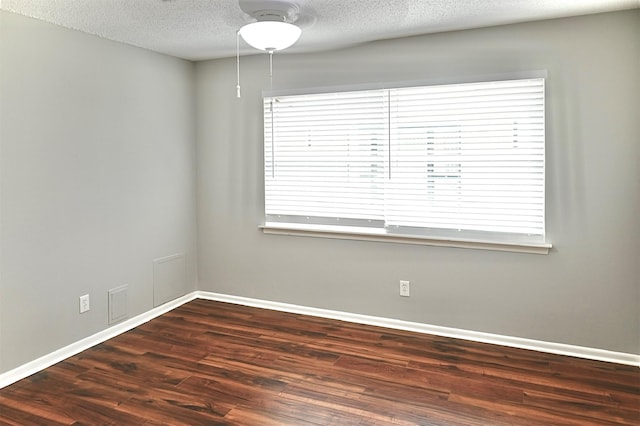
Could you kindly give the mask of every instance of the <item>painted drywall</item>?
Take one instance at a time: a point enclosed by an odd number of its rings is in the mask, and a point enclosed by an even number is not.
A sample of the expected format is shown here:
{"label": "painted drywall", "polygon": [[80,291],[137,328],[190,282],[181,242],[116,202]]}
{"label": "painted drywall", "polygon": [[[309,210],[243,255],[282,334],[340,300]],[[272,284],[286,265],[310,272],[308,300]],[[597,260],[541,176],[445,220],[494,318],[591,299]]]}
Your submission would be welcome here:
{"label": "painted drywall", "polygon": [[[185,282],[175,282],[179,294],[196,290],[195,127],[194,64],[6,12],[0,12],[1,107],[0,142],[1,225],[0,292],[0,373],[107,328],[108,289],[128,284],[127,307],[130,318],[153,308],[153,259],[185,253]],[[78,297],[89,293],[92,310],[80,316]]]}
{"label": "painted drywall", "polygon": [[[267,55],[241,58],[242,99],[235,99],[235,60],[216,60],[196,64],[197,124],[198,273],[201,290],[437,325],[636,354],[640,353],[640,155],[640,11],[630,11],[376,42],[340,51],[297,55],[275,54],[273,89],[283,89],[410,80],[443,80],[547,69],[547,235],[554,247],[549,255],[537,255],[382,243],[265,235],[258,229],[263,209],[261,90],[269,88]],[[411,280],[411,298],[398,297],[398,280]]]}

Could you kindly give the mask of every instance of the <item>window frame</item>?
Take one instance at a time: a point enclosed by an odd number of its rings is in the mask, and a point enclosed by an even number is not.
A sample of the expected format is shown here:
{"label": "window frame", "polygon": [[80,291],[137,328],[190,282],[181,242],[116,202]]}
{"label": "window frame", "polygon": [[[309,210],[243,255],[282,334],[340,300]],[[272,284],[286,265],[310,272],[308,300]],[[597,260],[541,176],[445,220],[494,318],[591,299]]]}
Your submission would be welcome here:
{"label": "window frame", "polygon": [[[401,230],[397,232],[381,227],[352,226],[348,223],[337,224],[330,220],[313,223],[279,222],[267,221],[263,205],[263,221],[258,227],[266,234],[301,236],[383,242],[491,250],[541,254],[548,254],[552,246],[546,239],[546,207],[543,207],[543,241],[520,241],[516,238],[507,238],[503,241],[499,239],[486,239],[480,231],[477,236],[467,232],[463,238],[452,237],[449,231],[440,236],[438,232],[424,233],[408,233]],[[480,83],[509,80],[532,79],[546,79],[547,75],[546,71],[533,71],[522,73],[515,73],[465,78],[413,81],[383,84],[338,86],[302,89],[270,91],[263,92],[263,99],[278,96],[320,94],[329,93],[425,86],[434,86],[451,84]],[[263,178],[266,184],[266,156],[263,162]],[[546,167],[543,176],[543,188],[546,174]],[[545,133],[544,147],[548,144]],[[266,135],[263,134],[263,141],[266,145]],[[267,200],[263,192],[263,203]],[[546,98],[545,101],[545,119],[546,121]],[[542,201],[546,203],[546,193]]]}

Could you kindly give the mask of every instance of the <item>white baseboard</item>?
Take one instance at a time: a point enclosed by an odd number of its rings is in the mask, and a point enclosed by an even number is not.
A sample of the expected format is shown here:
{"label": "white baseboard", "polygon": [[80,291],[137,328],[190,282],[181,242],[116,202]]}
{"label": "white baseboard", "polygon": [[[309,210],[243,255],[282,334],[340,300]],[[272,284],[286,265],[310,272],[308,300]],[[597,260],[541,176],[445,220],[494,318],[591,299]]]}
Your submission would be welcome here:
{"label": "white baseboard", "polygon": [[132,329],[197,298],[300,314],[396,329],[480,342],[563,355],[640,367],[640,355],[617,352],[599,349],[486,333],[431,325],[386,318],[310,307],[203,291],[195,291],[146,312],[39,358],[0,375],[0,389],[27,377],[96,345]]}
{"label": "white baseboard", "polygon": [[208,292],[198,291],[196,296],[200,298],[293,313],[340,320],[357,323],[454,338],[549,353],[640,367],[640,355],[617,352],[600,349],[500,335],[418,323],[380,317],[336,311],[243,297]]}
{"label": "white baseboard", "polygon": [[81,352],[96,345],[132,329],[192,300],[197,297],[197,292],[193,292],[189,294],[173,300],[128,320],[121,322],[102,331],[87,337],[11,370],[0,375],[0,389],[27,377]]}

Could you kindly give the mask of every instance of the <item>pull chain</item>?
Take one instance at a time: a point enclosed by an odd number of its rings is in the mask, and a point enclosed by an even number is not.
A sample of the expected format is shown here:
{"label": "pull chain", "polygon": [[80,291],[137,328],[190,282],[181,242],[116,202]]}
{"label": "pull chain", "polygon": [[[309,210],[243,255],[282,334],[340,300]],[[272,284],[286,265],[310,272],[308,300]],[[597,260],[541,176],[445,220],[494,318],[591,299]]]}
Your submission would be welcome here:
{"label": "pull chain", "polygon": [[[241,98],[240,73],[240,66],[239,45],[239,41],[240,33],[238,30],[236,33],[236,71],[237,77],[236,94],[237,98]],[[269,70],[270,86],[270,90],[273,90],[273,57],[274,49],[270,49],[272,50],[268,50],[269,56]]]}
{"label": "pull chain", "polygon": [[274,50],[269,50],[269,65],[270,85],[270,90],[273,90],[273,56]]}
{"label": "pull chain", "polygon": [[240,33],[238,30],[236,33],[236,50],[237,80],[237,84],[236,88],[237,90],[237,98],[241,98],[240,81],[240,67],[239,46],[239,39]]}

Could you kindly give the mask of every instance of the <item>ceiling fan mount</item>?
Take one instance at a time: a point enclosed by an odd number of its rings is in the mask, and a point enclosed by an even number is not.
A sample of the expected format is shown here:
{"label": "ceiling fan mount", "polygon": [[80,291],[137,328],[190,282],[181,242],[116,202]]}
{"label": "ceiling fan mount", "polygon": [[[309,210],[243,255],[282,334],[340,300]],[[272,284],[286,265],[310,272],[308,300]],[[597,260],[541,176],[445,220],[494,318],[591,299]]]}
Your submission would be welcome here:
{"label": "ceiling fan mount", "polygon": [[294,23],[298,20],[300,13],[300,8],[297,2],[293,1],[275,0],[239,0],[240,9],[248,15],[258,21],[270,21]]}
{"label": "ceiling fan mount", "polygon": [[287,16],[282,14],[282,12],[278,11],[265,10],[263,11],[258,11],[251,16],[258,21],[266,21],[287,22],[291,22],[291,19],[288,19]]}

